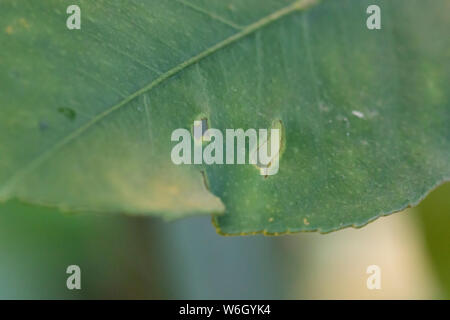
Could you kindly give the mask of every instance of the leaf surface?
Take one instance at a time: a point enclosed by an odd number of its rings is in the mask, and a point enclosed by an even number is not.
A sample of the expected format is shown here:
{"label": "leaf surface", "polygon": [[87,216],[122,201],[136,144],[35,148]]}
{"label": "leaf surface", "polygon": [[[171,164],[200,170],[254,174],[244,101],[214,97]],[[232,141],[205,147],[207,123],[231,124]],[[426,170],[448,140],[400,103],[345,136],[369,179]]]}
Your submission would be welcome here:
{"label": "leaf surface", "polygon": [[[178,1],[80,1],[82,16],[81,30],[68,30],[65,25],[67,2],[57,1],[1,2],[0,7],[0,39],[3,49],[0,53],[1,112],[0,129],[0,200],[16,197],[33,203],[48,204],[72,210],[118,211],[161,215],[170,219],[196,213],[225,213],[213,219],[219,232],[229,234],[264,232],[273,234],[306,230],[329,231],[352,225],[361,226],[381,215],[391,213],[418,202],[429,189],[450,177],[450,133],[449,78],[448,1],[294,1],[290,0]],[[170,161],[171,133],[178,128],[191,129],[193,121],[206,117],[209,126],[224,131],[228,128],[270,128],[275,121],[282,123],[284,148],[278,174],[265,178],[254,165],[176,166]],[[382,8],[382,30],[366,29],[366,7],[375,3]]]}

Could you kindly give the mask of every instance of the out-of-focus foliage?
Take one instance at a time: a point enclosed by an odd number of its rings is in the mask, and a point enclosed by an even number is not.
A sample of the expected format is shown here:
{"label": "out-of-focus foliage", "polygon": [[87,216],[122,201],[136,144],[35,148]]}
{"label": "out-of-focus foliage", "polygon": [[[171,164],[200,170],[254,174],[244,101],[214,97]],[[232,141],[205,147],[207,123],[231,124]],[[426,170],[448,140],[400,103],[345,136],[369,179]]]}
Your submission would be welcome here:
{"label": "out-of-focus foliage", "polygon": [[419,206],[418,209],[420,212],[421,221],[425,236],[429,254],[433,262],[434,268],[438,277],[438,281],[448,298],[450,299],[450,182],[433,191]]}
{"label": "out-of-focus foliage", "polygon": [[[68,215],[53,209],[31,206],[15,201],[11,201],[0,206],[0,298],[7,299],[67,299],[90,298],[164,298],[164,289],[161,282],[164,274],[158,254],[158,246],[151,245],[154,241],[151,225],[141,218],[126,217],[117,215],[103,216],[88,214]],[[67,289],[66,284],[66,268],[73,264],[81,266],[81,291]]]}
{"label": "out-of-focus foliage", "polygon": [[[415,210],[378,220],[366,228],[356,230],[350,229],[325,235],[311,233],[282,237],[220,237],[210,227],[208,217],[185,219],[170,223],[149,219],[124,216],[66,215],[51,209],[39,209],[11,201],[0,212],[0,298],[154,298],[211,299],[348,298],[415,298],[443,297],[439,293],[433,294],[433,287],[444,282],[434,280],[428,266],[427,254],[423,254],[422,239],[413,228]],[[366,267],[372,263],[382,267],[382,291],[369,291],[366,287]],[[64,272],[69,264],[78,264],[82,271],[82,291],[69,291],[65,285],[68,275]],[[448,253],[443,243],[437,254]],[[448,272],[444,266],[438,270],[445,276]],[[427,200],[432,201],[433,195]]]}

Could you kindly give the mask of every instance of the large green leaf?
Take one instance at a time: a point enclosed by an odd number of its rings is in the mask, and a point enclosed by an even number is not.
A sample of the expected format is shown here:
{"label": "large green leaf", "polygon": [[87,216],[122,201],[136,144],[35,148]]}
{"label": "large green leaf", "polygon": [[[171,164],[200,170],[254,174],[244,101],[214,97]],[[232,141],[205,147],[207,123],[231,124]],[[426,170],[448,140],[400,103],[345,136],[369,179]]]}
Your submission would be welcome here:
{"label": "large green leaf", "polygon": [[[258,232],[275,233],[306,230],[330,231],[350,225],[361,226],[381,215],[400,210],[419,201],[429,189],[450,177],[450,113],[448,85],[450,80],[448,31],[450,2],[445,0],[360,1],[224,0],[148,1],[79,1],[83,17],[81,30],[67,30],[65,8],[74,1],[2,1],[0,5],[0,71],[0,105],[0,200],[16,197],[34,203],[44,203],[74,210],[117,211],[159,214],[170,218],[195,213],[225,213],[213,219],[220,233],[233,234]],[[209,126],[223,130],[227,128],[267,128],[281,122],[284,147],[278,174],[267,177],[261,176],[257,167],[250,165],[204,166],[174,165],[170,159],[172,131],[178,128],[191,128],[193,121],[206,117]],[[382,9],[382,30],[366,29],[366,7],[377,3]]]}

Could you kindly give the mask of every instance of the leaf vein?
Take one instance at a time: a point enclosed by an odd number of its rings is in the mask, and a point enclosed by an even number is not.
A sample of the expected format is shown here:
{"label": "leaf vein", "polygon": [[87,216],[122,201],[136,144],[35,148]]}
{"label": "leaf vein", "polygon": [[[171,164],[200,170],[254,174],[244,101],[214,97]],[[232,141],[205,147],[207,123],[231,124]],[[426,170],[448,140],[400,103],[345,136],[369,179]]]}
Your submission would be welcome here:
{"label": "leaf vein", "polygon": [[17,182],[44,162],[55,152],[70,142],[111,113],[125,105],[139,96],[147,92],[188,67],[198,62],[223,48],[228,46],[242,39],[260,29],[296,11],[303,11],[319,2],[321,0],[297,0],[291,4],[262,18],[254,23],[247,26],[240,31],[221,41],[179,64],[161,75],[147,85],[131,94],[121,101],[111,107],[100,113],[65,137],[46,151],[45,151],[31,161],[21,170],[10,178],[0,189],[0,199],[7,199]]}
{"label": "leaf vein", "polygon": [[239,25],[220,16],[188,2],[184,0],[175,0],[179,3],[193,10],[194,11],[201,13],[207,16],[216,21],[218,21],[233,28],[237,30],[243,29],[244,27]]}

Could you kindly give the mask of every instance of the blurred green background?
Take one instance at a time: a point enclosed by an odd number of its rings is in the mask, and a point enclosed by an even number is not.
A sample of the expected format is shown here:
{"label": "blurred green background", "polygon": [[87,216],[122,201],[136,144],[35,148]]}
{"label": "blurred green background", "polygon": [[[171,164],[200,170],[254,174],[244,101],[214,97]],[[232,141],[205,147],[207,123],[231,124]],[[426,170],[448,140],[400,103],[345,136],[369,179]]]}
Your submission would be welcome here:
{"label": "blurred green background", "polygon": [[[311,233],[274,237],[261,236],[223,237],[216,234],[208,217],[198,217],[169,222],[158,219],[120,215],[66,214],[51,209],[31,206],[14,201],[0,205],[0,298],[10,299],[259,299],[444,299],[450,296],[450,184],[447,183],[431,193],[418,207],[380,219],[361,229],[347,229],[324,235]],[[66,267],[73,264],[81,267],[81,290],[67,290],[66,285]],[[373,263],[381,267],[381,290],[368,290],[366,268]]]}

